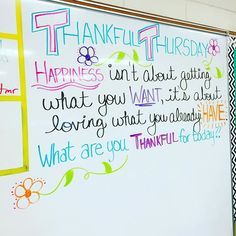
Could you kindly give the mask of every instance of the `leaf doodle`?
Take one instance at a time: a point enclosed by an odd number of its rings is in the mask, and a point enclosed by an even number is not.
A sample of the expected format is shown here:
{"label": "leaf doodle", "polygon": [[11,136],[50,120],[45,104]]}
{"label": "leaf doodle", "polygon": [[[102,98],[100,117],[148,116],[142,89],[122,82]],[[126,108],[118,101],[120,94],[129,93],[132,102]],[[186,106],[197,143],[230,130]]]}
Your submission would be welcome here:
{"label": "leaf doodle", "polygon": [[216,67],[216,71],[217,73],[216,78],[222,78],[223,77],[223,73],[221,71],[218,67]]}
{"label": "leaf doodle", "polygon": [[134,48],[133,50],[133,54],[131,55],[122,51],[118,51],[114,52],[107,58],[102,62],[94,65],[98,67],[99,67],[112,61],[116,63],[119,63],[125,59],[135,62],[138,65],[144,67],[150,67],[151,65],[151,63],[147,64],[141,64],[140,61],[138,53]]}
{"label": "leaf doodle", "polygon": [[64,187],[68,186],[72,181],[74,178],[74,173],[77,169],[78,170],[85,172],[83,177],[85,181],[89,179],[91,175],[98,175],[96,176],[102,175],[106,175],[118,172],[120,170],[125,166],[128,160],[128,156],[126,156],[126,158],[124,162],[118,168],[112,169],[111,165],[107,162],[102,162],[105,168],[105,171],[99,172],[94,172],[82,167],[75,167],[71,169],[68,170],[62,177],[58,183],[54,188],[52,191],[44,193],[43,192],[39,192],[39,195],[42,196],[48,196],[53,194],[58,190],[61,185],[63,185],[63,181],[65,180],[65,182]]}
{"label": "leaf doodle", "polygon": [[120,63],[125,57],[126,54],[124,52],[120,51],[119,50],[117,57],[115,61],[116,63]]}
{"label": "leaf doodle", "polygon": [[133,57],[134,63],[135,61],[138,65],[139,61],[139,57],[137,51],[133,49]]}
{"label": "leaf doodle", "polygon": [[[209,72],[209,74],[210,72],[212,76],[217,79],[223,78],[224,72],[224,68],[223,71],[218,67],[212,67],[213,56],[212,56],[209,61],[205,60],[202,61],[203,64],[205,68],[205,70]],[[216,74],[214,73],[215,71],[216,69]]]}
{"label": "leaf doodle", "polygon": [[103,164],[105,168],[105,172],[108,173],[112,173],[112,169],[111,165],[107,162],[103,162],[102,164]]}
{"label": "leaf doodle", "polygon": [[73,169],[68,170],[65,174],[65,178],[66,180],[64,186],[64,187],[68,186],[72,181],[74,176],[74,172]]}

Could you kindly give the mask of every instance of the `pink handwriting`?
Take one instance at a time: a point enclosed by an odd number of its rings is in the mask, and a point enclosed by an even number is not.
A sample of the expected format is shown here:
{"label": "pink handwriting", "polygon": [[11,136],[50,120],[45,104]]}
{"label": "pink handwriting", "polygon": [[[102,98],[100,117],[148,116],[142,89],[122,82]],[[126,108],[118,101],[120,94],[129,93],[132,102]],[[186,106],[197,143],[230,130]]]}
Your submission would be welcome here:
{"label": "pink handwriting", "polygon": [[15,94],[15,93],[18,89],[19,88],[8,89],[10,88],[5,88],[3,84],[4,83],[0,83],[0,95],[5,94]]}
{"label": "pink handwriting", "polygon": [[47,42],[47,54],[50,55],[58,55],[58,42],[57,33],[58,29],[68,26],[70,24],[69,15],[69,9],[57,9],[59,10],[51,11],[46,11],[32,14],[33,23],[32,21],[33,31],[33,32],[45,30],[47,35],[46,34]]}
{"label": "pink handwriting", "polygon": [[46,61],[42,63],[35,61],[35,75],[36,83],[33,84],[32,87],[36,87],[39,89],[49,90],[53,91],[60,90],[66,87],[75,87],[88,90],[92,90],[97,88],[104,79],[104,75],[102,73],[101,69],[89,67],[89,68],[79,66],[75,67],[49,67]]}

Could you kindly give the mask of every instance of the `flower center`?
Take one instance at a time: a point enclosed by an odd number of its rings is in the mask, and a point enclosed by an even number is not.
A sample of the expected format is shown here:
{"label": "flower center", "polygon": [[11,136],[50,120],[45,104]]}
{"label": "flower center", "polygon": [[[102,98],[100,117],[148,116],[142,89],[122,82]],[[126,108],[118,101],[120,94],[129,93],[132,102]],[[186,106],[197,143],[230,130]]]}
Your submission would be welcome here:
{"label": "flower center", "polygon": [[89,61],[91,57],[90,56],[88,53],[85,57],[87,61]]}
{"label": "flower center", "polygon": [[26,198],[29,198],[31,195],[31,191],[30,190],[26,190],[25,195]]}
{"label": "flower center", "polygon": [[214,51],[216,47],[213,45],[212,48]]}

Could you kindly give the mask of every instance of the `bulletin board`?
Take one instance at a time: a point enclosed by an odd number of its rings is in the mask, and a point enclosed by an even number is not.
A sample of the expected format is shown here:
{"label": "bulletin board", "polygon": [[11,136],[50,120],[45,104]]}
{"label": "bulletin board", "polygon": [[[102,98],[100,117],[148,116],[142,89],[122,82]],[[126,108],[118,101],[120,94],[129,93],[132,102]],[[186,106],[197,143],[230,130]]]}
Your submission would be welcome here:
{"label": "bulletin board", "polygon": [[[65,236],[63,235],[104,236],[156,235],[167,236],[232,236],[232,213],[230,137],[227,58],[227,36],[165,24],[156,20],[141,19],[128,14],[122,15],[115,11],[89,7],[81,3],[74,5],[43,1],[10,0],[4,2],[0,11],[3,21],[0,22],[0,104],[1,116],[0,201],[1,231],[6,235]],[[1,22],[9,22],[7,26]]]}

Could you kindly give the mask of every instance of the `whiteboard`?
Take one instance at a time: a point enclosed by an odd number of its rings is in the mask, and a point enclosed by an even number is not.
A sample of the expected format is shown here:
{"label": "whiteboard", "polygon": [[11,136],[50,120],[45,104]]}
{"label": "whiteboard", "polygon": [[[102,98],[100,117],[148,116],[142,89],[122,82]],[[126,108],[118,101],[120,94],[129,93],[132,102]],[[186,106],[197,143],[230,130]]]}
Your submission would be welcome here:
{"label": "whiteboard", "polygon": [[[0,119],[1,127],[0,131],[1,135],[1,150],[2,154],[1,156],[0,163],[1,169],[7,169],[20,167],[22,164],[22,154],[23,156],[22,147],[23,147],[22,140],[20,137],[22,137],[22,128],[21,119],[22,121],[21,112],[21,107],[19,102],[2,102],[0,103],[1,115]],[[11,148],[12,145],[14,145],[14,148]]]}
{"label": "whiteboard", "polygon": [[[22,109],[21,123],[23,128],[27,126],[27,135],[21,134],[23,157],[28,153],[29,171],[21,173],[12,171],[10,173],[0,172],[0,211],[1,219],[0,230],[6,235],[62,236],[66,235],[141,236],[145,235],[178,236],[188,235],[195,236],[232,236],[232,212],[228,96],[227,65],[227,37],[128,17],[85,8],[39,1],[31,2],[22,0],[16,11],[22,10],[22,32],[16,32],[19,45],[24,51],[24,57],[19,57],[20,95],[14,93],[15,98],[1,96],[0,103],[6,100],[20,100]],[[15,148],[10,142],[8,148]]]}

